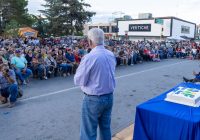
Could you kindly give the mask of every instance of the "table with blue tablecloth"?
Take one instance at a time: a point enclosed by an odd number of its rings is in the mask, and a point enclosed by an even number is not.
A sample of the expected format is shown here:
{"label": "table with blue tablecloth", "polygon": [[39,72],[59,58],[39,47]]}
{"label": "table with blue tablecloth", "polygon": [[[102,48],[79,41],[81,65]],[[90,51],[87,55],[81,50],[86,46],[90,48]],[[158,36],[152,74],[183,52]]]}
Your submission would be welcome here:
{"label": "table with blue tablecloth", "polygon": [[179,86],[190,88],[193,88],[200,89],[200,85],[198,85],[190,83],[181,83],[181,84],[177,86],[165,93],[140,105],[137,106],[136,111],[135,124],[134,135],[133,140],[200,140],[200,107],[192,107],[165,101],[164,99],[165,99],[167,94],[175,89]]}

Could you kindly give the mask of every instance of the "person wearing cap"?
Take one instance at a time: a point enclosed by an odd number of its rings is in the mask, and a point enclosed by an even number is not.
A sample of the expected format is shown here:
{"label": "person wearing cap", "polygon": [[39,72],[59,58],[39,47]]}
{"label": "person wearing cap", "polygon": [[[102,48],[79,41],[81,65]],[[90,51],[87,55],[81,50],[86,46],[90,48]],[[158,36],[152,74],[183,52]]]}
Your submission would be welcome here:
{"label": "person wearing cap", "polygon": [[113,103],[113,94],[115,87],[115,74],[116,60],[114,55],[110,50],[105,49],[104,44],[104,34],[103,30],[96,28],[92,28],[88,33],[88,38],[91,49],[92,48],[91,52],[83,57],[74,77],[74,81],[75,85],[81,86],[81,89],[85,94],[82,105],[81,123],[80,136],[80,140],[96,140],[97,134],[97,128],[99,125],[100,135],[100,140],[111,140],[111,130],[110,126],[111,122],[111,115]]}
{"label": "person wearing cap", "polygon": [[32,75],[32,71],[31,70],[27,68],[27,59],[26,61],[25,57],[21,56],[21,52],[20,50],[16,50],[15,52],[15,56],[11,58],[11,64],[14,68],[16,75],[23,84],[27,84],[26,81],[27,78],[31,76],[29,75]]}

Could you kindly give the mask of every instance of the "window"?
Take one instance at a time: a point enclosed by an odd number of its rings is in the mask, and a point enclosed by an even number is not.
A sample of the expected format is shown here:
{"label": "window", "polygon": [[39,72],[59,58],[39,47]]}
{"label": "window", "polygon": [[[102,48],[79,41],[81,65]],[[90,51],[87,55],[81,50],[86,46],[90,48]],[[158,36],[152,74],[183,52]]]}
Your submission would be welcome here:
{"label": "window", "polygon": [[109,26],[100,26],[100,30],[101,28],[105,33],[109,33]]}
{"label": "window", "polygon": [[181,33],[189,34],[190,32],[190,27],[186,26],[182,26],[181,29]]}
{"label": "window", "polygon": [[98,26],[89,26],[89,30],[93,28],[98,28]]}
{"label": "window", "polygon": [[116,33],[117,31],[117,26],[112,26],[112,33]]}

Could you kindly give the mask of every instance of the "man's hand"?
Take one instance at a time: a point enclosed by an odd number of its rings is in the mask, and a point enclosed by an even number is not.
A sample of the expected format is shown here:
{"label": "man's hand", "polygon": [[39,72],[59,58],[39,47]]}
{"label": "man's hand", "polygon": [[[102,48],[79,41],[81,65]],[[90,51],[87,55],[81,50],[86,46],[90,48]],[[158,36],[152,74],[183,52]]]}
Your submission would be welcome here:
{"label": "man's hand", "polygon": [[24,74],[26,73],[26,69],[25,67],[22,71],[23,75]]}

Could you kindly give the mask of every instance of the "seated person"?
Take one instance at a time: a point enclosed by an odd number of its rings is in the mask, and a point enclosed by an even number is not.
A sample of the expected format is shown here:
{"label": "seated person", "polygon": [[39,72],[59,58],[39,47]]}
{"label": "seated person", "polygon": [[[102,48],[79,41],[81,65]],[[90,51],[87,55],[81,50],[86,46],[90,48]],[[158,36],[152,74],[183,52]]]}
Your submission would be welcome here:
{"label": "seated person", "polygon": [[17,99],[18,93],[18,89],[15,73],[13,70],[9,69],[7,65],[3,64],[1,64],[0,67],[0,88],[1,94],[0,99],[2,103],[6,103],[8,102],[7,98],[9,97],[9,99],[10,103],[8,107],[12,107],[14,106]]}
{"label": "seated person", "polygon": [[124,65],[122,64],[126,65],[128,63],[127,60],[128,62],[127,57],[125,52],[122,48],[119,52],[120,64],[120,65]]}
{"label": "seated person", "polygon": [[75,56],[72,50],[73,49],[68,48],[70,49],[67,49],[66,55],[67,63],[71,65],[73,69],[73,74],[75,74],[76,70],[78,67],[78,65],[75,60]]}
{"label": "seated person", "polygon": [[116,59],[117,65],[118,67],[120,65],[121,61],[120,57],[119,56],[119,52],[116,47],[115,49],[114,47],[113,52],[114,54]]}
{"label": "seated person", "polygon": [[27,55],[26,53],[25,57],[27,61],[27,67],[31,69],[32,69],[32,64],[33,54],[32,50],[28,50]]}
{"label": "seated person", "polygon": [[136,49],[132,48],[132,54],[133,60],[132,60],[134,64],[137,64],[138,57],[138,53]]}
{"label": "seated person", "polygon": [[79,65],[82,58],[82,54],[81,54],[79,49],[78,48],[77,46],[74,52],[75,60],[75,62]]}
{"label": "seated person", "polygon": [[62,50],[59,50],[58,53],[57,57],[56,55],[56,60],[58,67],[63,73],[63,77],[66,77],[68,73],[69,76],[70,74],[70,69],[71,67],[68,63],[67,65],[67,61],[65,55],[64,55]]}
{"label": "seated person", "polygon": [[0,61],[2,61],[2,63],[7,64],[8,64],[8,61],[4,58],[4,54],[1,50],[0,52]]}
{"label": "seated person", "polygon": [[49,78],[51,74],[54,73],[55,70],[57,66],[57,64],[55,60],[52,56],[50,52],[49,52],[47,56],[44,60],[45,62],[45,66],[47,70],[48,76]]}
{"label": "seated person", "polygon": [[49,79],[47,77],[47,69],[46,69],[44,60],[42,56],[43,55],[39,53],[39,54],[36,55],[33,59],[33,64],[35,71],[39,72],[38,73],[38,77],[40,78],[40,80],[46,79],[45,80]]}
{"label": "seated person", "polygon": [[145,61],[151,61],[152,60],[151,56],[151,52],[150,52],[149,48],[145,47],[143,51],[143,56]]}
{"label": "seated person", "polygon": [[186,82],[190,82],[193,83],[200,82],[200,71],[199,73],[193,72],[193,75],[196,77],[193,79],[188,79],[184,77],[183,76],[183,80]]}
{"label": "seated person", "polygon": [[16,56],[12,57],[11,62],[11,64],[14,68],[16,75],[19,79],[21,82],[22,83],[25,85],[27,84],[26,82],[27,78],[31,77],[29,76],[32,75],[32,71],[31,70],[27,68],[27,59],[26,61],[25,57],[21,56],[21,54],[20,50],[16,50],[15,55]]}

